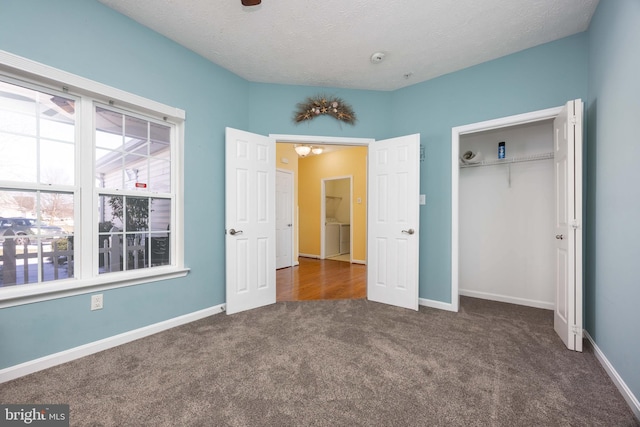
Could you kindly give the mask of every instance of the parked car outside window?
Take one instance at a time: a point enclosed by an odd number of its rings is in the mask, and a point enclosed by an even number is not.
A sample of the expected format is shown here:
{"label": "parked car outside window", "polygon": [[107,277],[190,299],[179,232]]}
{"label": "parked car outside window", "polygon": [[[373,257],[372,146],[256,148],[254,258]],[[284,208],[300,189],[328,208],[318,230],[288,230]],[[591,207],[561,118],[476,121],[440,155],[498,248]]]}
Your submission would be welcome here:
{"label": "parked car outside window", "polygon": [[11,229],[15,236],[15,242],[17,246],[23,246],[30,243],[31,239],[40,236],[42,242],[50,242],[58,238],[67,236],[67,234],[61,227],[42,224],[38,227],[37,219],[19,217],[9,218],[4,218],[0,217],[0,242],[4,242],[6,232]]}

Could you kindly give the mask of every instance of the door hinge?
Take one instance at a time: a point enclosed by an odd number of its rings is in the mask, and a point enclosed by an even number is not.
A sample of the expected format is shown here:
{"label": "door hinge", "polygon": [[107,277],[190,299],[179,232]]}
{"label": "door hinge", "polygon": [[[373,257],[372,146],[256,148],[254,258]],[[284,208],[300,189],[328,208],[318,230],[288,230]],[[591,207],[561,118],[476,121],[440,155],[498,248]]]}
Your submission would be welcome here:
{"label": "door hinge", "polygon": [[570,227],[575,230],[579,229],[580,227],[579,222],[575,219],[570,222]]}
{"label": "door hinge", "polygon": [[571,333],[581,338],[582,336],[582,329],[576,325],[571,325]]}
{"label": "door hinge", "polygon": [[577,117],[575,115],[571,115],[573,116],[569,117],[569,123],[574,126],[577,124]]}

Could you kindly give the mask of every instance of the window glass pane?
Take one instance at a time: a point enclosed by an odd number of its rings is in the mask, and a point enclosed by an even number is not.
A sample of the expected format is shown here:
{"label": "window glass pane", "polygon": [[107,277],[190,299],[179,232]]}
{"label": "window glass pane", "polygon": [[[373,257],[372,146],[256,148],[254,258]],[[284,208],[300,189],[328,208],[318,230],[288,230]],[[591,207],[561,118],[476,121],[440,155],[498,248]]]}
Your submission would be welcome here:
{"label": "window glass pane", "polygon": [[122,234],[114,233],[109,233],[105,234],[100,234],[98,239],[99,245],[98,251],[99,255],[99,274],[123,271],[123,253],[124,247]]}
{"label": "window glass pane", "polygon": [[101,188],[122,189],[144,191],[152,191],[158,193],[171,193],[171,149],[170,145],[171,127],[146,120],[140,118],[109,111],[103,108],[96,108],[96,115],[102,117],[103,132],[113,135],[119,132],[125,145],[121,146],[114,144],[110,146],[113,150],[100,149],[109,145],[97,142],[96,155],[96,187]]}
{"label": "window glass pane", "polygon": [[166,232],[163,234],[165,237],[170,229],[171,215],[171,199],[152,198],[151,201],[151,208],[149,226],[149,230],[153,232]]}
{"label": "window glass pane", "polygon": [[0,254],[2,255],[0,259],[0,287],[26,284],[38,282],[38,245],[30,246],[20,244],[14,238],[0,236]]}
{"label": "window glass pane", "polygon": [[[40,165],[40,182],[50,184],[73,184],[74,170],[75,110],[75,102],[67,98],[36,91],[5,82],[0,82],[0,180],[17,181],[27,183],[37,182],[38,178],[37,172]],[[62,174],[51,169],[54,164],[58,168],[66,169],[68,173]],[[51,140],[68,142],[66,145]]]}
{"label": "window glass pane", "polygon": [[124,188],[123,179],[123,158],[121,154],[113,151],[100,150],[96,150],[97,154],[102,155],[96,164],[96,184],[98,188],[103,188],[120,189]]}
{"label": "window glass pane", "polygon": [[98,214],[99,222],[99,230],[106,232],[110,232],[123,231],[123,224],[122,220],[123,208],[123,197],[119,196],[99,195],[99,210]]}
{"label": "window glass pane", "polygon": [[[0,229],[5,229],[8,227],[23,227],[29,225],[31,221],[37,219],[37,192],[33,191],[20,191],[0,190]],[[26,232],[22,234],[27,234],[25,228],[20,230]],[[11,220],[16,217],[16,221]],[[16,228],[13,231],[18,231]]]}
{"label": "window glass pane", "polygon": [[39,132],[41,137],[71,142],[75,142],[75,101],[59,96],[43,94],[39,96],[40,102],[40,115]]}
{"label": "window glass pane", "polygon": [[169,161],[155,159],[153,157],[150,162],[150,168],[149,189],[155,192],[160,192],[169,193],[171,190],[171,165]]}
{"label": "window glass pane", "polygon": [[43,267],[43,281],[49,281],[70,278],[74,278],[73,236],[64,238],[60,238],[53,240],[49,243],[42,243]]}
{"label": "window glass pane", "polygon": [[126,228],[127,231],[142,231],[148,229],[149,217],[149,206],[151,199],[145,198],[125,197],[125,209],[127,221]]}
{"label": "window glass pane", "polygon": [[169,160],[170,158],[170,146],[164,143],[152,142],[150,148],[150,153],[154,158],[158,159],[162,159]]}
{"label": "window glass pane", "polygon": [[40,123],[40,137],[51,139],[68,142],[75,142],[75,127],[73,122],[66,122],[59,120],[47,119],[43,118]]}
{"label": "window glass pane", "polygon": [[147,252],[147,248],[146,247],[148,239],[146,233],[128,233],[126,241],[127,243],[127,270],[134,270],[148,267],[148,261],[146,256]]}
{"label": "window glass pane", "polygon": [[125,188],[129,189],[146,190],[148,187],[147,183],[148,171],[148,157],[139,156],[131,154],[129,154],[124,157],[125,163]]}
{"label": "window glass pane", "polygon": [[37,140],[34,138],[0,133],[0,180],[28,182],[32,183],[37,181],[37,158],[36,154]]}
{"label": "window glass pane", "polygon": [[2,248],[0,254],[0,282],[2,286],[57,280],[74,277],[73,266],[73,238],[74,226],[73,197],[71,193],[2,190],[0,194],[0,244]]}
{"label": "window glass pane", "polygon": [[138,142],[146,142],[148,138],[148,126],[149,122],[138,118],[129,116],[125,116],[125,135],[127,138],[127,146],[129,146]]}
{"label": "window glass pane", "polygon": [[171,127],[151,122],[150,125],[150,140],[154,142],[161,142],[166,144],[170,144]]}
{"label": "window glass pane", "polygon": [[68,143],[56,142],[45,140],[41,140],[40,156],[41,160],[40,165],[40,179],[41,183],[63,185],[73,185],[74,181],[75,167],[75,149],[73,145]]}
{"label": "window glass pane", "polygon": [[119,113],[108,110],[98,107],[96,107],[95,119],[96,123],[95,141],[96,147],[112,149],[121,149],[123,145],[123,115]]}
{"label": "window glass pane", "polygon": [[36,104],[37,92],[18,86],[8,83],[0,81],[0,132],[6,132],[34,136],[36,135]]}
{"label": "window glass pane", "polygon": [[41,217],[40,231],[42,235],[53,239],[61,236],[65,237],[74,235],[74,201],[73,194],[56,192],[40,192],[40,219]]}
{"label": "window glass pane", "polygon": [[169,238],[168,233],[164,233],[160,234],[152,233],[150,238],[151,266],[155,266],[168,265],[171,263],[170,256],[170,251]]}

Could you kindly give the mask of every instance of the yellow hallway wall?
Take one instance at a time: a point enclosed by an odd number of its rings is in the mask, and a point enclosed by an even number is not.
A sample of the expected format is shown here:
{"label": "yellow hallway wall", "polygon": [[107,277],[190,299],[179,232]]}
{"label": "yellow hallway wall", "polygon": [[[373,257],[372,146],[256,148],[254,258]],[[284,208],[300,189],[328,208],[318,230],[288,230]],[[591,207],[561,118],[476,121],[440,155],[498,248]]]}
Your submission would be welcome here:
{"label": "yellow hallway wall", "polygon": [[352,260],[362,262],[366,261],[366,208],[367,204],[366,193],[367,147],[351,147],[336,151],[299,159],[298,172],[299,240],[299,253],[320,256],[321,210],[321,191],[322,179],[348,176],[352,176],[353,194],[353,220],[351,224],[352,234]]}

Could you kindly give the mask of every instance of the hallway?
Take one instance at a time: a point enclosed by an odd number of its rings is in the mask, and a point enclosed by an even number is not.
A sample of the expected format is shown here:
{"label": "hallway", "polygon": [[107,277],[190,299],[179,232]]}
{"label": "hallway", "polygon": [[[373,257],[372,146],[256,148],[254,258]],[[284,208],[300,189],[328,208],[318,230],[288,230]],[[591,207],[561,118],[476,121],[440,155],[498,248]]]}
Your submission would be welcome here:
{"label": "hallway", "polygon": [[277,302],[284,301],[355,299],[366,298],[366,266],[364,265],[332,260],[323,260],[300,257],[298,266],[280,269],[276,271],[276,298]]}

